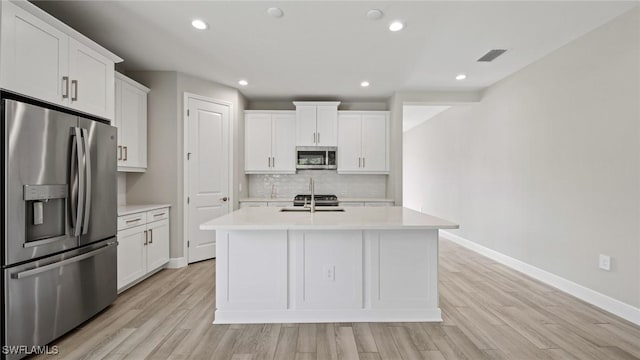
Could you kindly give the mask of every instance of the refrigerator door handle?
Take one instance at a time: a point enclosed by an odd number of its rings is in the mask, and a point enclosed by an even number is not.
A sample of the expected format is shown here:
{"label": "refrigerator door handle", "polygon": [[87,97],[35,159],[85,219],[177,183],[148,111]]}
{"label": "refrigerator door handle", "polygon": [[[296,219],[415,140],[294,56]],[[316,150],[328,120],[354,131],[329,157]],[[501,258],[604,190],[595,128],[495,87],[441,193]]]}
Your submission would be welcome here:
{"label": "refrigerator door handle", "polygon": [[10,276],[14,279],[21,279],[32,276],[54,269],[73,263],[92,257],[107,250],[110,247],[118,243],[116,242],[110,242],[104,246],[95,250],[76,256],[54,263],[32,269],[13,274]]}
{"label": "refrigerator door handle", "polygon": [[85,185],[85,203],[82,234],[87,234],[89,225],[89,221],[91,208],[92,192],[91,185],[92,181],[91,176],[92,171],[91,166],[91,154],[88,136],[89,138],[88,130],[83,128],[81,130],[84,145],[84,149],[85,169],[84,168],[86,184]]}
{"label": "refrigerator door handle", "polygon": [[[85,175],[83,163],[83,143],[81,137],[81,129],[75,126],[72,130],[72,135],[73,137],[72,144],[70,184],[71,189],[70,190],[72,200],[71,219],[74,236],[80,236],[82,227],[82,217],[84,213],[84,206],[85,202],[84,198],[85,186]],[[75,179],[77,176],[77,188],[75,185]],[[75,204],[73,204],[73,199],[75,199]]]}

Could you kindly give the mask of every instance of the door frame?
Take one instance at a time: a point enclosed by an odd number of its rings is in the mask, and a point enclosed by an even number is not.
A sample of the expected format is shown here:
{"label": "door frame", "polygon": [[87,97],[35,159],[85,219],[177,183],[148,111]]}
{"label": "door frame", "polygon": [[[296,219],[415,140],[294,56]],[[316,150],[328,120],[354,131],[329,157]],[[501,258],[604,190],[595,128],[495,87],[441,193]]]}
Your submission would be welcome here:
{"label": "door frame", "polygon": [[229,200],[229,205],[228,212],[233,211],[234,197],[233,193],[234,167],[234,152],[233,154],[234,144],[233,134],[235,128],[233,103],[228,101],[216,99],[188,92],[183,92],[183,142],[182,146],[183,182],[182,206],[183,214],[183,253],[184,263],[187,267],[189,263],[189,256],[187,243],[188,239],[189,214],[187,200],[189,192],[189,176],[187,155],[188,133],[188,118],[187,114],[189,98],[229,107],[229,119],[228,134],[229,138],[228,145],[229,168],[228,170],[229,192],[228,196]]}

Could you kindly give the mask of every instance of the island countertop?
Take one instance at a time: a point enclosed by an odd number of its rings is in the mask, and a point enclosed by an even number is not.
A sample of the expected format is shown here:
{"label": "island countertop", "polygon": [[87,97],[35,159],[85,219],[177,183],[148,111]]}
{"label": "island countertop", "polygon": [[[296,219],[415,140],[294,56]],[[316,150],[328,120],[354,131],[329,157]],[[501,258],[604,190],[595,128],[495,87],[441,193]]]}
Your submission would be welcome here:
{"label": "island countertop", "polygon": [[309,212],[282,212],[281,208],[271,207],[251,207],[238,210],[200,225],[200,230],[368,230],[411,230],[456,229],[460,226],[449,221],[415,211],[404,207],[395,206],[393,207],[345,207],[344,211],[332,212],[317,211],[313,214]]}

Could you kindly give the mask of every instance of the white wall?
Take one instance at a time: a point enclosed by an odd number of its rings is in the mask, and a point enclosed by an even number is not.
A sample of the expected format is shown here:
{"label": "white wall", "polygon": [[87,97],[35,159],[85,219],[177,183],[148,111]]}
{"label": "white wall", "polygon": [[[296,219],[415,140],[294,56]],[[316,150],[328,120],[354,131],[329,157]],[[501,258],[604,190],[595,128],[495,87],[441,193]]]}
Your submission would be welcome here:
{"label": "white wall", "polygon": [[[635,307],[640,307],[640,10],[636,9],[571,43],[488,89],[480,103],[456,106],[406,133],[404,139],[404,202],[406,206],[458,222],[462,226],[456,233],[462,237],[592,289]],[[612,256],[612,268],[609,273],[598,269],[598,253]]]}
{"label": "white wall", "polygon": [[234,151],[233,172],[234,176],[232,201],[236,209],[240,183],[245,190],[247,186],[246,176],[239,170],[244,168],[243,135],[242,115],[246,101],[236,89],[181,73],[160,71],[144,71],[142,72],[129,72],[127,75],[150,88],[148,107],[148,167],[145,173],[131,173],[127,175],[127,200],[128,204],[145,203],[168,203],[172,205],[170,221],[171,229],[171,258],[183,257],[184,210],[183,205],[184,194],[183,173],[183,97],[186,92],[226,101],[232,104],[233,120],[233,137],[231,141]]}

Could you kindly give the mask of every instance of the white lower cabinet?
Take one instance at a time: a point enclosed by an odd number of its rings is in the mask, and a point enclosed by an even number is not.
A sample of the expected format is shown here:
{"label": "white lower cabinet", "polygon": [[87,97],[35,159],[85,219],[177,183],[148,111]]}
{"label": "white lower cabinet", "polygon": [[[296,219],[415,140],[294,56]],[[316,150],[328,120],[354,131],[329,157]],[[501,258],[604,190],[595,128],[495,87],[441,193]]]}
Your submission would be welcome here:
{"label": "white lower cabinet", "polygon": [[169,224],[169,208],[164,208],[119,217],[118,239],[117,286],[119,292],[165,265],[169,262],[169,243],[170,239]]}

